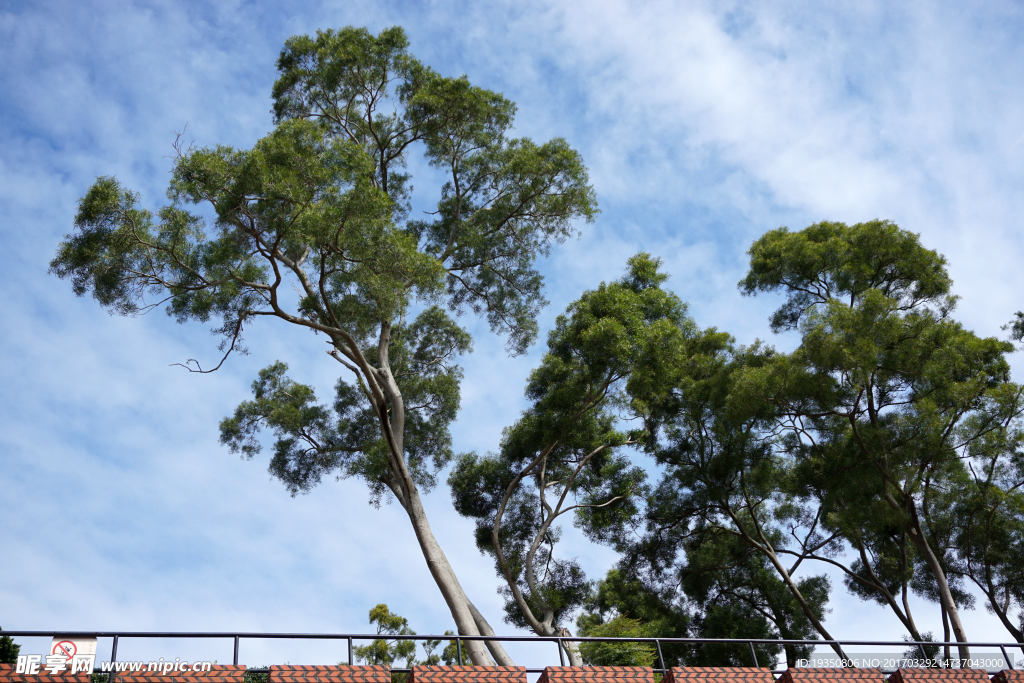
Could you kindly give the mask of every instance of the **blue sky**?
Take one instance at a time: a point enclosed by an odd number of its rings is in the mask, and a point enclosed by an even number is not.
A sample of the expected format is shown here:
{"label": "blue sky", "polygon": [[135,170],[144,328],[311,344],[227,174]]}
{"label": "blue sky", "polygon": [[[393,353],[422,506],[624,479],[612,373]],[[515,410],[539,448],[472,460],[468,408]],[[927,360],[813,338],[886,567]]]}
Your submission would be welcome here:
{"label": "blue sky", "polygon": [[[250,335],[251,356],[233,358],[214,375],[191,375],[172,363],[217,359],[216,341],[200,325],[181,326],[159,313],[133,319],[112,317],[45,272],[61,237],[70,230],[77,199],[98,175],[115,175],[155,208],[163,200],[176,130],[197,144],[247,147],[271,129],[269,94],[277,55],[287,36],[347,25],[406,28],[414,55],[437,70],[501,92],[518,104],[517,133],[539,140],[565,136],[588,163],[603,214],[543,263],[551,304],[540,319],[542,331],[582,291],[620,274],[626,257],[642,249],[658,254],[699,324],[728,330],[744,343],[761,337],[788,348],[795,340],[768,332],[771,297],[741,298],[736,288],[751,241],[780,224],[797,230],[819,220],[893,220],[948,257],[964,323],[982,335],[997,335],[1022,302],[1024,186],[1024,11],[1016,3],[862,2],[822,11],[820,3],[646,2],[427,2],[189,3],[81,1],[0,4],[0,228],[8,257],[0,275],[0,387],[0,624],[7,629],[365,631],[367,610],[384,601],[424,634],[452,627],[399,507],[370,508],[360,482],[327,482],[311,494],[292,499],[259,461],[242,462],[217,443],[217,422],[245,398],[257,370],[280,358],[290,363],[295,378],[329,392],[337,366],[310,335],[269,324]],[[467,358],[462,411],[454,432],[456,449],[487,451],[522,407],[522,386],[540,351],[510,360],[485,327],[464,319],[476,335],[475,352]],[[432,524],[468,592],[502,634],[498,581],[442,487],[426,498]],[[896,618],[836,591],[827,625],[839,638],[900,638]],[[337,662],[343,655],[317,646],[243,647],[243,661]],[[123,644],[121,655],[229,657],[227,645]],[[604,574],[615,556],[570,535],[570,549],[594,578]],[[964,615],[972,640],[1008,638],[981,607]],[[412,164],[418,201],[429,202],[437,188],[423,164]],[[935,609],[922,605],[918,617],[934,630]]]}

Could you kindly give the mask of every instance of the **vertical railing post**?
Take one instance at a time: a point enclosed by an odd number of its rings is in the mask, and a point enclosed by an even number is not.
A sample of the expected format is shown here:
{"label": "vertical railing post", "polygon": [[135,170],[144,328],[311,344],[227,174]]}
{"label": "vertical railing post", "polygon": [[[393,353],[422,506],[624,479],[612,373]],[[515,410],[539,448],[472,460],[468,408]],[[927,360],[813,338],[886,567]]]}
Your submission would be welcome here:
{"label": "vertical railing post", "polygon": [[1003,655],[1005,664],[1008,669],[1013,670],[1014,668],[1013,662],[1011,661],[1005,648],[1005,646],[1000,646],[1000,649]]}
{"label": "vertical railing post", "polygon": [[565,663],[562,643],[559,637],[555,642],[558,647],[560,662],[560,666],[565,666]]}
{"label": "vertical railing post", "polygon": [[655,641],[661,669],[663,674],[667,673],[667,672],[663,655],[660,640],[655,639]]}
{"label": "vertical railing post", "polygon": [[348,658],[348,662],[349,666],[353,666],[353,641],[352,637],[348,637],[347,640]]}
{"label": "vertical railing post", "polygon": [[752,641],[748,641],[749,648],[751,653],[754,665],[755,668],[759,668],[759,664],[757,658],[756,651],[754,645]]}
{"label": "vertical railing post", "polygon": [[240,639],[238,635],[234,636],[233,659],[233,664],[238,666],[239,650],[239,641]]}
{"label": "vertical railing post", "polygon": [[463,666],[462,649],[461,638],[457,636],[456,640],[457,648],[457,661],[459,666]]}
{"label": "vertical railing post", "polygon": [[[111,664],[116,661],[118,640],[118,636],[114,634],[112,641],[112,645],[111,656],[110,660]],[[110,671],[108,677],[108,683],[114,683],[115,679],[115,667],[111,665]]]}

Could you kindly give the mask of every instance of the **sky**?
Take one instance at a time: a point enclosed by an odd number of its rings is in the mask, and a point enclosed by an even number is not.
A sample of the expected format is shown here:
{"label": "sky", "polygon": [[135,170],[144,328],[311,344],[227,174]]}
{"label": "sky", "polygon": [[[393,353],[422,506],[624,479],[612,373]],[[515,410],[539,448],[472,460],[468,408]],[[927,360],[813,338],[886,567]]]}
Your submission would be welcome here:
{"label": "sky", "polygon": [[[981,335],[1006,336],[1001,329],[1021,307],[1024,197],[1024,8],[1011,2],[615,2],[217,2],[4,2],[0,4],[0,230],[7,256],[0,280],[0,625],[9,630],[368,632],[367,611],[385,602],[421,634],[453,627],[399,506],[370,507],[363,483],[326,481],[310,494],[293,498],[266,471],[267,460],[242,461],[218,443],[218,422],[246,398],[257,370],[279,359],[290,363],[293,377],[327,396],[338,374],[320,339],[270,324],[249,334],[250,355],[231,358],[216,374],[192,375],[174,363],[219,360],[215,338],[199,324],[179,325],[159,312],[133,319],[111,316],[46,271],[61,238],[71,230],[78,199],[98,175],[115,175],[153,209],[163,204],[176,132],[199,145],[248,147],[272,129],[270,95],[278,52],[287,37],[345,25],[405,28],[413,54],[439,72],[500,92],[518,104],[515,133],[541,141],[561,136],[583,155],[603,213],[542,263],[550,304],[539,319],[542,333],[581,292],[621,275],[627,257],[642,250],[659,256],[698,325],[728,330],[743,344],[759,338],[790,349],[796,338],[771,334],[767,320],[778,299],[739,296],[752,240],[781,225],[797,230],[818,221],[892,220],[947,257],[963,323]],[[455,450],[487,452],[523,408],[522,387],[542,348],[513,359],[478,320],[461,319],[475,335],[475,351],[464,361],[463,407],[453,431]],[[468,593],[500,634],[515,634],[502,615],[493,564],[473,547],[471,523],[455,514],[443,483],[425,499],[433,528]],[[826,625],[840,639],[900,639],[903,630],[888,612],[846,596],[837,582]],[[242,663],[321,663],[344,659],[341,645],[243,642]],[[230,659],[230,644],[128,641],[118,655]],[[614,563],[615,554],[569,533],[566,549],[596,579]],[[970,639],[1006,641],[1009,636],[981,606],[963,615]],[[415,201],[427,205],[438,189],[430,170],[413,161]],[[520,662],[544,666],[555,653],[524,647],[513,649]],[[941,634],[936,608],[921,604],[917,618]],[[25,639],[23,652],[42,652],[45,642]]]}

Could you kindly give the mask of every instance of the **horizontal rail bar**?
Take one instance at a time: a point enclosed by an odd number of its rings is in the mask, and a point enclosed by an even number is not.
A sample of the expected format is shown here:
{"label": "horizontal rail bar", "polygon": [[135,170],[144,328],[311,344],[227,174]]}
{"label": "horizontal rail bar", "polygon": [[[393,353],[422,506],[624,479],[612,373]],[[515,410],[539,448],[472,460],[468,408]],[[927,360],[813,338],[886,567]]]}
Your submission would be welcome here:
{"label": "horizontal rail bar", "polygon": [[[246,669],[246,673],[263,674],[269,674],[271,671],[270,667],[255,667]],[[546,669],[546,667],[524,667],[523,668],[527,674],[542,674]],[[388,670],[393,673],[412,673],[412,668],[398,668],[392,667]],[[665,674],[669,669],[655,668],[651,668],[653,673]],[[899,669],[881,667],[880,670],[884,673],[893,673]],[[109,671],[104,671],[97,666],[93,671],[94,674],[109,674]],[[788,669],[771,669],[772,674],[781,674]]]}
{"label": "horizontal rail bar", "polygon": [[1024,648],[1024,643],[975,641],[964,642],[948,641],[926,641],[834,640],[812,639],[797,640],[775,639],[723,638],[620,637],[550,636],[529,635],[521,636],[448,635],[401,635],[379,634],[319,633],[206,632],[109,631],[27,630],[5,630],[1,632],[4,636],[19,637],[51,637],[56,635],[70,637],[166,638],[285,639],[318,639],[389,640],[458,640],[518,642],[554,642],[563,641],[586,642],[626,642],[696,644],[731,644],[828,645],[832,644],[858,646],[862,645],[904,647],[920,645],[927,646],[952,646]]}
{"label": "horizontal rail bar", "polygon": [[[658,661],[661,666],[653,671],[664,675],[667,671],[661,645],[694,645],[715,644],[748,645],[755,666],[758,666],[754,645],[773,646],[782,649],[788,645],[835,646],[840,652],[844,646],[868,646],[906,649],[916,647],[926,656],[925,648],[964,646],[980,648],[999,648],[1003,662],[1008,669],[1015,669],[1015,663],[1005,648],[1015,648],[1024,652],[1024,643],[988,642],[919,641],[775,639],[724,638],[605,637],[520,635],[516,636],[489,636],[453,634],[437,635],[405,635],[336,633],[220,632],[156,631],[68,631],[11,630],[1,632],[6,637],[79,637],[112,638],[111,662],[116,659],[119,638],[151,639],[231,639],[233,643],[232,661],[237,665],[241,639],[256,640],[274,639],[347,641],[348,661],[351,666],[353,658],[353,641],[397,640],[420,641],[454,641],[457,646],[457,661],[461,666],[463,657],[462,641],[536,642],[554,642],[558,646],[560,663],[564,666],[563,642],[594,643],[646,643],[657,649]],[[528,667],[526,673],[541,673],[545,668]],[[409,673],[409,668],[391,668],[394,673]],[[266,667],[249,670],[256,673],[268,672]],[[883,672],[890,673],[897,670],[882,667]],[[773,673],[782,673],[785,669],[772,669]]]}

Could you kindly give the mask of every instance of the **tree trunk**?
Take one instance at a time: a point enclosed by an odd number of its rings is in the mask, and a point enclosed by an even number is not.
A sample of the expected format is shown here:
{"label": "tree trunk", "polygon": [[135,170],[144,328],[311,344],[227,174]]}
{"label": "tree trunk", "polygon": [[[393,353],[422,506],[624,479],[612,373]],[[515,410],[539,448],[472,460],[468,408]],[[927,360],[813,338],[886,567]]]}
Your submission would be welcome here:
{"label": "tree trunk", "polygon": [[[569,658],[569,665],[575,667],[582,667],[583,665],[582,657],[579,648],[579,643],[576,641],[562,641],[561,644]],[[571,635],[567,629],[562,629],[564,635]]]}
{"label": "tree trunk", "polygon": [[[944,607],[940,605],[943,625],[943,640],[948,643],[950,636],[950,628],[948,615]],[[944,659],[948,663],[951,658],[951,654],[949,644],[944,645],[943,652]]]}
{"label": "tree trunk", "polygon": [[[876,574],[863,544],[859,541],[855,544],[851,539],[850,544],[857,548],[861,561],[871,580],[869,581],[858,575],[845,565],[840,565],[851,579],[881,595],[894,613],[908,631],[912,640],[923,641],[914,621],[907,597],[907,586],[906,579],[901,580],[901,595],[903,604],[901,608],[892,594],[885,586],[883,581]],[[903,551],[901,567],[906,569],[906,557]]]}
{"label": "tree trunk", "polygon": [[[486,643],[487,647],[499,666],[514,666],[514,662],[508,654],[504,651],[503,647],[499,641],[487,640]],[[490,636],[496,635],[487,621],[470,600],[469,606],[481,635]]]}
{"label": "tree trunk", "polygon": [[[750,538],[747,542],[752,542],[755,548],[763,552],[775,568],[800,606],[804,614],[814,627],[825,639],[830,641],[834,640],[824,626],[810,608],[800,590],[774,552],[769,547],[762,547]],[[829,645],[845,662],[848,658],[840,645],[834,642]]]}
{"label": "tree trunk", "polygon": [[[405,419],[404,400],[391,369],[388,355],[392,327],[390,322],[384,321],[381,326],[378,349],[379,374],[371,372],[365,374],[368,382],[377,382],[382,395],[386,394],[390,409],[381,402],[376,408],[382,432],[389,443],[394,474],[399,481],[402,495],[396,495],[408,514],[418,542],[429,569],[449,608],[460,635],[495,635],[482,615],[469,600],[431,529],[418,490],[407,469],[404,454],[404,433]],[[514,665],[498,641],[465,640],[465,646],[472,662],[478,666],[495,666],[488,652],[493,652],[500,665]]]}
{"label": "tree trunk", "polygon": [[1002,606],[996,598],[994,589],[988,589],[975,579],[970,577],[982,590],[989,602],[989,606],[999,619],[1001,623],[1017,642],[1024,644],[1024,631],[1017,627],[1010,621],[1007,613],[1007,609]]}
{"label": "tree trunk", "polygon": [[[560,648],[568,657],[570,666],[577,667],[583,666],[582,656],[579,649],[579,643],[576,641],[559,641]],[[550,625],[549,622],[539,622],[539,628],[534,629],[538,635],[553,637],[563,636],[564,637],[572,637],[571,633],[567,628]]]}
{"label": "tree trunk", "polygon": [[931,572],[936,581],[940,602],[947,615],[958,645],[958,651],[961,667],[966,667],[970,658],[970,650],[966,644],[967,640],[966,633],[959,616],[958,609],[954,601],[944,572],[937,558],[923,534],[916,506],[911,499],[909,507],[913,526],[909,534],[912,541],[924,557]]}
{"label": "tree trunk", "polygon": [[[789,630],[786,615],[780,611],[778,604],[774,601],[768,599],[768,606],[772,615],[771,619],[775,624],[779,632],[780,638],[788,640],[795,639],[792,632]],[[793,644],[785,644],[784,651],[786,656],[787,668],[796,668],[796,655]]]}
{"label": "tree trunk", "polygon": [[[800,606],[802,611],[812,625],[825,640],[834,640],[811,609],[799,588],[781,562],[763,534],[759,531],[764,544],[760,543],[750,536],[731,507],[725,505],[725,511],[733,522],[742,539],[753,549],[765,555],[777,572]],[[831,642],[830,646],[845,663],[848,658],[839,643]],[[853,666],[851,661],[848,666]]]}
{"label": "tree trunk", "polygon": [[[478,625],[477,616],[485,625],[486,622],[465,593],[443,551],[437,541],[430,526],[417,490],[413,488],[409,491],[407,512],[428,567],[450,610],[460,635],[492,635],[493,631],[485,634]],[[473,640],[465,640],[464,646],[473,664],[480,666],[492,666],[496,664],[487,651],[495,652],[496,658],[503,665],[513,665],[512,660],[504,651],[501,645],[495,641],[484,642]],[[490,631],[489,624],[486,628]]]}

